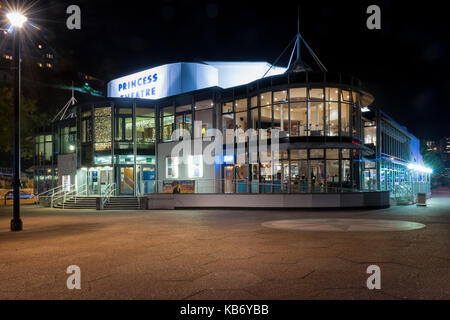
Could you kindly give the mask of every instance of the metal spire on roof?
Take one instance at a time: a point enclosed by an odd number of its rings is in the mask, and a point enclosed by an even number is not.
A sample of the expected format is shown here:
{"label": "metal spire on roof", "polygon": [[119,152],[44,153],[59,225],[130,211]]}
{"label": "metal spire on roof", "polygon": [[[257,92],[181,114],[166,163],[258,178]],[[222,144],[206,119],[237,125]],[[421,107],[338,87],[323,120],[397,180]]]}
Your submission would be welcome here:
{"label": "metal spire on roof", "polygon": [[72,80],[72,96],[69,100],[64,106],[58,113],[54,118],[52,122],[53,122],[61,115],[60,120],[59,118],[60,121],[69,118],[74,118],[76,114],[70,113],[67,117],[65,116],[69,108],[74,105],[78,102],[75,98],[74,95],[74,84]]}
{"label": "metal spire on roof", "polygon": [[[267,75],[274,65],[276,65],[280,59],[285,53],[288,48],[295,42],[290,58],[287,68],[288,70],[299,71],[297,72],[304,71],[308,71],[309,67],[302,61],[300,48],[301,46],[301,42],[303,42],[306,48],[322,72],[329,72],[324,65],[318,57],[307,43],[306,41],[302,36],[300,32],[300,6],[298,6],[297,31],[296,35],[286,48],[265,73],[263,79]],[[296,60],[292,65],[292,61],[295,51],[296,53]]]}

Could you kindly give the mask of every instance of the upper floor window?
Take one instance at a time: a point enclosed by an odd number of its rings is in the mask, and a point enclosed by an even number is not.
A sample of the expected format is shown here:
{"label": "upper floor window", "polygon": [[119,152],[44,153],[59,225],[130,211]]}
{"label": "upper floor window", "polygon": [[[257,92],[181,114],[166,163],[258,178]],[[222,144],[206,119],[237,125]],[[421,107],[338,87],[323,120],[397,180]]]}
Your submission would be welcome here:
{"label": "upper floor window", "polygon": [[153,108],[136,108],[136,133],[137,143],[144,144],[142,143],[153,142],[156,140],[156,131],[155,112]]}
{"label": "upper floor window", "polygon": [[176,120],[175,129],[179,130],[179,138],[182,138],[186,136],[192,136],[192,107],[190,103],[189,105],[187,105],[177,106],[176,109],[175,122]]}
{"label": "upper floor window", "polygon": [[175,120],[174,115],[174,107],[172,106],[169,106],[161,108],[160,113],[161,132],[162,136],[161,137],[162,141],[172,141],[172,135],[174,128],[174,124]]}
{"label": "upper floor window", "polygon": [[307,88],[291,88],[289,94],[290,100],[293,101],[306,101],[307,99]]}
{"label": "upper floor window", "polygon": [[[195,102],[195,121],[197,121],[201,122],[201,130],[200,134],[202,137],[206,135],[208,129],[212,129],[213,127],[213,111],[214,104],[212,100],[202,100],[204,101],[199,101]],[[196,138],[198,138],[198,133],[194,133],[196,134]]]}
{"label": "upper floor window", "polygon": [[265,106],[273,104],[272,103],[272,92],[268,92],[261,94],[260,97],[261,106]]}

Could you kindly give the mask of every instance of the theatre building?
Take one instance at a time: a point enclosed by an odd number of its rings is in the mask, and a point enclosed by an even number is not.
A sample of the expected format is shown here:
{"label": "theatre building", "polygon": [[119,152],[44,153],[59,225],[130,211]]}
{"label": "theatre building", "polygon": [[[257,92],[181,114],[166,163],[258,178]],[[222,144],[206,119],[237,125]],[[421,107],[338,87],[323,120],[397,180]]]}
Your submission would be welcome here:
{"label": "theatre building", "polygon": [[[414,192],[429,192],[429,171],[424,167],[417,148],[419,140],[372,105],[375,99],[356,78],[345,74],[311,70],[297,63],[287,68],[276,67],[264,62],[214,62],[192,63],[183,62],[160,66],[110,81],[108,85],[108,97],[73,106],[61,119],[40,130],[36,136],[36,155],[35,178],[36,192],[52,199],[52,206],[73,205],[73,199],[96,198],[106,207],[111,199],[117,197],[137,197],[142,208],[177,207],[324,207],[385,206],[394,200],[414,201]],[[223,154],[215,154],[213,163],[204,159],[214,138],[209,137],[211,129],[219,129],[223,136]],[[172,153],[173,149],[188,138],[192,145],[201,146],[185,161]],[[279,132],[279,158],[272,153],[273,132]],[[259,149],[267,141],[268,149],[250,150],[250,135],[256,135]],[[230,134],[234,136],[234,143],[225,143]],[[182,134],[174,135],[176,129],[183,129]]]}

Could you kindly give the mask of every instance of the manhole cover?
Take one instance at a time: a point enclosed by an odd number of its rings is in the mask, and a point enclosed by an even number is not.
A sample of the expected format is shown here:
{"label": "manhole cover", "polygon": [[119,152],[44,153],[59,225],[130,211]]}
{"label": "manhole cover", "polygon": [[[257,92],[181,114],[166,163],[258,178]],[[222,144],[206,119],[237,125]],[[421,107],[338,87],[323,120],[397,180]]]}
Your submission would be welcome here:
{"label": "manhole cover", "polygon": [[336,232],[354,232],[367,231],[371,232],[392,231],[405,231],[421,229],[427,227],[423,224],[405,221],[384,220],[366,219],[297,219],[293,220],[289,220],[271,221],[263,223],[262,226],[269,228],[288,230],[315,231]]}

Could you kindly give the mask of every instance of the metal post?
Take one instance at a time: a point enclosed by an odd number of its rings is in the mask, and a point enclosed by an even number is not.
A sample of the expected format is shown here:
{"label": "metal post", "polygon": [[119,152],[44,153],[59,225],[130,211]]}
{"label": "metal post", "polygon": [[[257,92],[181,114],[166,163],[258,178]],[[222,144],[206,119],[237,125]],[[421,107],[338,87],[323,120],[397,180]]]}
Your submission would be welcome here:
{"label": "metal post", "polygon": [[23,224],[20,218],[20,196],[21,174],[21,169],[20,164],[21,160],[20,143],[20,98],[21,66],[21,54],[20,33],[19,28],[15,28],[14,33],[14,52],[13,56],[14,90],[14,137],[13,166],[14,166],[13,173],[13,189],[14,195],[13,202],[13,218],[11,221],[11,231],[15,232],[23,230]]}
{"label": "metal post", "polygon": [[300,57],[300,25],[300,6],[298,6],[298,11],[297,28],[297,60],[298,61]]}

